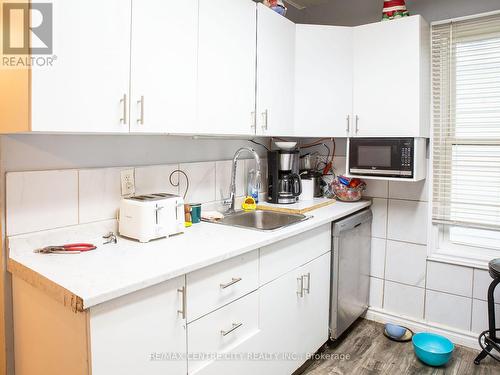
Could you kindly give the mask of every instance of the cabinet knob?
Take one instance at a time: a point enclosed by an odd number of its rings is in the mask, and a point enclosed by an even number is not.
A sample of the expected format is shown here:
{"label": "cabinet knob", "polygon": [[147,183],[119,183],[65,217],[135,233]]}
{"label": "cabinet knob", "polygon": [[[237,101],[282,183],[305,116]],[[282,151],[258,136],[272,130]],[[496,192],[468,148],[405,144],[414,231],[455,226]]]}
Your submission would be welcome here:
{"label": "cabinet knob", "polygon": [[355,120],[355,122],[356,126],[355,124],[355,130],[356,134],[358,133],[359,129],[359,117],[357,114],[355,117],[356,122]]}

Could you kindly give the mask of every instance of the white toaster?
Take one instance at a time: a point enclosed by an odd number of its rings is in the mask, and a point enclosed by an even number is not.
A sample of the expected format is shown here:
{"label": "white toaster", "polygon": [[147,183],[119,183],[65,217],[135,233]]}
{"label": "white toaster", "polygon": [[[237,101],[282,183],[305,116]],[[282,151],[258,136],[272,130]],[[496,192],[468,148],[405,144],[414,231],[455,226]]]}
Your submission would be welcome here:
{"label": "white toaster", "polygon": [[119,231],[120,235],[130,238],[136,239],[142,242],[148,242],[155,239],[166,237],[184,232],[184,200],[180,197],[175,195],[164,193],[153,194],[137,196],[122,199],[120,207],[119,222]]}

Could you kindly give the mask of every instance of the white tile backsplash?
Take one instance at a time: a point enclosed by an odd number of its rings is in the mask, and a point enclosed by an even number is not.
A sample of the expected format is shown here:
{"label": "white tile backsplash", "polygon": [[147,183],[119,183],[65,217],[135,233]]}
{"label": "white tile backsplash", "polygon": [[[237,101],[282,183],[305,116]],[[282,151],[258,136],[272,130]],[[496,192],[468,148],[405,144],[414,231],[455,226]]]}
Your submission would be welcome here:
{"label": "white tile backsplash", "polygon": [[415,243],[425,245],[427,244],[428,209],[428,203],[422,202],[389,199],[388,214],[387,237],[389,239]]}
{"label": "white tile backsplash", "polygon": [[[216,161],[216,200],[223,200],[229,198],[229,189],[231,181],[232,167],[232,161],[229,160],[225,161]],[[245,160],[237,160],[236,179],[236,196],[238,197],[242,196],[246,194],[246,175]]]}
{"label": "white tile backsplash", "polygon": [[54,170],[52,171],[26,172],[19,172],[7,173],[6,180],[6,214],[7,220],[6,231],[7,235],[12,235],[49,229],[78,224],[78,170]]}
{"label": "white tile backsplash", "polygon": [[384,299],[384,310],[390,312],[399,314],[418,319],[423,319],[424,303],[424,298],[425,290],[421,288],[409,286],[385,280]]}
{"label": "white tile backsplash", "polygon": [[[179,164],[179,169],[183,170],[187,175],[189,179],[189,189],[186,198],[186,203],[200,203],[211,202],[217,200],[216,195],[216,166],[215,162],[202,162],[198,163]],[[186,189],[186,183],[185,179],[181,178],[179,190],[182,192]]]}
{"label": "white tile backsplash", "polygon": [[388,240],[387,242],[386,255],[385,278],[388,280],[402,283],[414,286],[425,287],[426,264],[427,250],[426,246]]}
{"label": "white tile backsplash", "polygon": [[[473,298],[485,301],[487,301],[487,297],[488,289],[490,285],[493,280],[489,274],[487,270],[474,269],[473,296]],[[494,298],[496,303],[500,304],[500,285],[495,289]],[[500,314],[498,319],[500,322]]]}
{"label": "white tile backsplash", "polygon": [[465,297],[427,290],[426,293],[426,307],[425,320],[466,331],[470,331],[471,317],[471,309],[472,299]]}
{"label": "white tile backsplash", "polygon": [[103,220],[113,219],[116,218],[122,196],[121,195],[121,178],[120,173],[124,168],[102,168],[98,169],[87,169],[78,171],[79,179],[79,223],[88,223]]}
{"label": "white tile backsplash", "polygon": [[410,200],[419,201],[428,201],[428,186],[427,179],[415,182],[411,182],[389,181],[389,198],[396,199]]}
{"label": "white tile backsplash", "polygon": [[387,209],[388,199],[372,198],[372,204],[371,209],[373,214],[372,231],[372,236],[380,238],[386,238],[387,226]]}
{"label": "white tile backsplash", "polygon": [[[472,302],[472,332],[479,334],[489,328],[488,319],[488,306],[487,302],[481,300],[473,299]],[[495,304],[496,328],[500,328],[500,304]]]}
{"label": "white tile backsplash", "polygon": [[[179,188],[171,184],[169,178],[172,173],[180,167],[176,164],[171,165],[159,165],[140,167],[135,168],[135,179],[136,195],[159,193],[167,193],[179,195],[184,193],[184,190],[179,191]],[[172,183],[177,184],[180,177],[181,181],[186,179],[184,176],[176,172],[172,177]]]}
{"label": "white tile backsplash", "polygon": [[384,280],[382,279],[377,278],[373,277],[370,277],[370,291],[369,306],[372,307],[381,309],[383,305]]}
{"label": "white tile backsplash", "polygon": [[335,156],[334,159],[333,164],[333,168],[336,174],[339,175],[345,175],[346,173],[346,157],[340,156]]}
{"label": "white tile backsplash", "polygon": [[371,244],[371,260],[370,275],[378,278],[383,279],[384,277],[385,262],[386,252],[386,240],[378,238],[372,237]]}
{"label": "white tile backsplash", "polygon": [[378,198],[388,198],[388,181],[378,180],[366,180],[367,187],[363,194],[363,195],[367,197]]}
{"label": "white tile backsplash", "polygon": [[429,261],[427,267],[427,289],[449,293],[467,297],[472,297],[473,268],[465,267],[449,264]]}

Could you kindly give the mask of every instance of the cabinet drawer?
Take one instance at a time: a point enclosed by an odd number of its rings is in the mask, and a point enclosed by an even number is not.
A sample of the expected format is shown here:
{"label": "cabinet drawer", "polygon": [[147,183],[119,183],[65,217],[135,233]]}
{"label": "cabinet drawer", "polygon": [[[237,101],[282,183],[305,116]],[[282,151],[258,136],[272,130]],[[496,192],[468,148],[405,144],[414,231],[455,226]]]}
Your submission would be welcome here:
{"label": "cabinet drawer", "polygon": [[314,259],[331,250],[331,223],[322,226],[263,248],[260,251],[260,285],[265,284],[306,263]]}
{"label": "cabinet drawer", "polygon": [[202,269],[191,273],[187,275],[187,313],[188,321],[190,322],[245,295],[258,288],[258,250],[254,251]]}
{"label": "cabinet drawer", "polygon": [[[211,365],[215,363],[214,355],[228,353],[247,342],[251,342],[255,336],[259,334],[258,317],[258,290],[244,297],[191,323],[188,323],[188,351],[189,355],[188,364],[188,370],[190,375],[206,369]],[[207,356],[205,359],[201,356]]]}

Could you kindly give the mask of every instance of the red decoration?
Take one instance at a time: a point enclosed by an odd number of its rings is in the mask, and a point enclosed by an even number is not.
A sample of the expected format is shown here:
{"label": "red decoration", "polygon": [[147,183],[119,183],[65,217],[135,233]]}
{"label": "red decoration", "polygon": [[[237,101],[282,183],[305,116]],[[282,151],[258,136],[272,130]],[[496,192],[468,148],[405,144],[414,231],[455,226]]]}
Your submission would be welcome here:
{"label": "red decoration", "polygon": [[384,1],[383,16],[383,20],[389,20],[402,17],[409,16],[409,13],[406,7],[405,0],[390,0]]}

